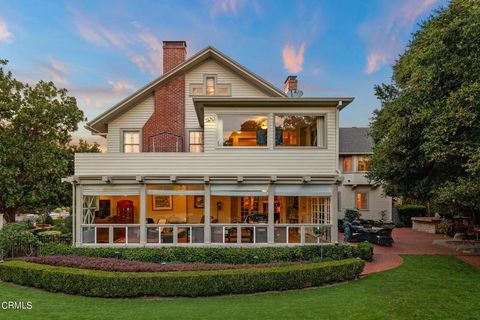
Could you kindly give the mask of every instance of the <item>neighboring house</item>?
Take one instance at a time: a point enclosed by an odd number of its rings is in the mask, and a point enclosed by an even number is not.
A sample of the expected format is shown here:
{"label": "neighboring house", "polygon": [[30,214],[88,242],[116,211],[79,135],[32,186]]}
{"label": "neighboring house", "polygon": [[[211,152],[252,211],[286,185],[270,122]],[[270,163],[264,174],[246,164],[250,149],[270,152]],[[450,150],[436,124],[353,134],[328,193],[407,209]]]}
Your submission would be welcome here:
{"label": "neighboring house", "polygon": [[209,47],[186,59],[186,43],[182,41],[165,41],[163,54],[164,74],[91,121],[86,126],[92,133],[107,138],[107,153],[80,153],[75,155],[75,175],[70,178],[74,187],[74,239],[77,246],[115,246],[210,245],[275,245],[329,243],[337,241],[337,192],[340,179],[338,163],[339,147],[339,112],[354,99],[347,97],[319,98],[299,98],[296,76],[288,76],[281,91],[214,48]]}
{"label": "neighboring house", "polygon": [[367,219],[378,220],[382,219],[386,222],[392,221],[392,198],[384,195],[381,187],[370,182],[366,177],[366,173],[370,168],[373,143],[372,139],[368,134],[368,128],[340,128],[339,159],[339,166],[343,179],[342,183],[338,188],[338,218],[342,219],[346,208],[357,208],[361,214],[361,219]]}

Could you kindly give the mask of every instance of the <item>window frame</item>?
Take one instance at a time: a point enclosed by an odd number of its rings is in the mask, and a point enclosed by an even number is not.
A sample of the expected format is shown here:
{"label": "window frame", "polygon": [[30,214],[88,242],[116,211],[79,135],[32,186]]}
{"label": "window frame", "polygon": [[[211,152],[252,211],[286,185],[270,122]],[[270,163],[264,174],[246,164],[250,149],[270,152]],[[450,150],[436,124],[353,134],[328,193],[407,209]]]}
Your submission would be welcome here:
{"label": "window frame", "polygon": [[[205,148],[205,134],[204,130],[198,129],[192,129],[187,131],[188,135],[188,140],[187,148],[188,152],[193,153],[195,153],[190,151],[190,146],[193,145],[202,145],[203,147],[202,151],[200,152],[195,152],[198,153],[203,153]],[[201,132],[203,135],[203,143],[201,144],[191,144],[191,139],[190,134],[194,132]]]}
{"label": "window frame", "polygon": [[[128,153],[126,152],[125,151],[125,133],[132,133],[134,132],[139,134],[139,152],[137,153],[142,153],[142,144],[143,146],[142,140],[143,142],[142,135],[142,129],[138,128],[124,128],[120,129],[120,140],[121,152],[124,153]],[[133,146],[135,144],[128,144]],[[127,152],[130,153],[136,153],[134,152]]]}
{"label": "window frame", "polygon": [[[353,173],[355,169],[354,168],[354,156],[350,155],[343,155],[342,160],[341,166],[342,172],[343,173]],[[344,165],[346,157],[351,159],[351,170],[347,171],[345,169],[345,165]]]}
{"label": "window frame", "polygon": [[[328,131],[327,128],[327,113],[299,113],[285,112],[283,113],[273,113],[273,137],[274,135],[273,143],[273,147],[276,148],[286,149],[290,148],[295,149],[303,149],[301,148],[310,149],[328,149],[327,136]],[[287,115],[305,116],[318,117],[317,122],[317,146],[289,146],[277,145],[275,140],[277,127],[276,129],[276,124],[275,126],[277,116],[289,116]],[[319,119],[323,117],[323,127],[321,128]]]}
{"label": "window frame", "polygon": [[[190,83],[189,86],[189,96],[192,97],[227,97],[231,97],[232,95],[232,87],[231,83],[218,83],[218,78],[217,74],[203,74],[203,78],[202,83]],[[214,94],[212,95],[208,95],[207,92],[207,78],[214,78]],[[224,89],[227,88],[228,90],[228,94],[218,94],[218,89]],[[195,88],[199,88],[201,87],[202,89],[202,93],[200,94],[194,94],[193,92]]]}
{"label": "window frame", "polygon": [[[215,113],[216,118],[217,128],[217,139],[216,148],[221,149],[247,149],[251,148],[258,149],[266,149],[270,148],[271,131],[269,122],[270,122],[270,113],[264,113],[260,112],[260,113]],[[222,116],[259,116],[266,117],[267,123],[267,144],[260,146],[223,146],[223,123]]]}
{"label": "window frame", "polygon": [[371,160],[371,155],[358,155],[356,158],[356,171],[359,172],[364,173],[370,171],[368,170],[360,170],[359,167],[359,163],[360,161],[366,159],[364,158],[369,158],[370,160],[370,165],[371,167],[371,163],[372,159]]}
{"label": "window frame", "polygon": [[[354,198],[355,208],[360,211],[368,211],[370,206],[369,203],[370,198],[369,195],[369,191],[355,191],[354,194]],[[358,208],[357,205],[357,195],[359,195],[360,194],[365,194],[366,196],[366,208]]]}

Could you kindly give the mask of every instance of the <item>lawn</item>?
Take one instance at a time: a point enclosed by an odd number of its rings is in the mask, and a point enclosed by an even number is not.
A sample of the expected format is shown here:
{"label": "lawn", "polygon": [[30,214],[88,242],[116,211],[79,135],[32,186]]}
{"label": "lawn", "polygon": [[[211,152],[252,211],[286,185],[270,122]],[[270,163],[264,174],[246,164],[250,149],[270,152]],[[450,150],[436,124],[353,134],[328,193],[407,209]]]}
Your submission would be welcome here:
{"label": "lawn", "polygon": [[455,258],[446,256],[412,256],[404,256],[405,263],[397,269],[371,275],[354,282],[327,287],[307,290],[240,296],[232,296],[200,298],[156,299],[106,299],[90,298],[51,293],[12,285],[0,282],[0,293],[1,301],[33,301],[33,310],[0,310],[0,319],[131,319],[258,319],[457,319],[480,319],[480,272]]}

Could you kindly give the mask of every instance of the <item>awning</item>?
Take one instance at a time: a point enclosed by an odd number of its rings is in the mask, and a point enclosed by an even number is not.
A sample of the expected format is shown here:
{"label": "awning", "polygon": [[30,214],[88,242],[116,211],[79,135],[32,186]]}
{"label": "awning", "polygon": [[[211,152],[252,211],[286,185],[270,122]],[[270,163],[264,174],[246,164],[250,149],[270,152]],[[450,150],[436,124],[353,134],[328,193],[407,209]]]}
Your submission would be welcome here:
{"label": "awning", "polygon": [[211,195],[218,196],[268,196],[268,185],[211,185]]}
{"label": "awning", "polygon": [[274,188],[274,194],[278,196],[332,196],[332,185],[276,185]]}
{"label": "awning", "polygon": [[122,187],[123,188],[108,187],[90,186],[86,186],[84,187],[83,188],[83,195],[86,196],[136,196],[140,195],[140,190],[138,187],[134,188]]}

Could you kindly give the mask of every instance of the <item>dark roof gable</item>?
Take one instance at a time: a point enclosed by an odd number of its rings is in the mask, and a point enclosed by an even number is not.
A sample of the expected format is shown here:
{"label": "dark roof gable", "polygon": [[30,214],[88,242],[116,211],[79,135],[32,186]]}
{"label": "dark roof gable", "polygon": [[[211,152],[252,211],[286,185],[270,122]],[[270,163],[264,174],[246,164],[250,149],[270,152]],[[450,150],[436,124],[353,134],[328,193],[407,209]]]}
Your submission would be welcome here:
{"label": "dark roof gable", "polygon": [[370,128],[362,128],[353,127],[349,128],[339,128],[339,154],[365,154],[372,153],[373,147],[373,142],[372,138],[368,134]]}

